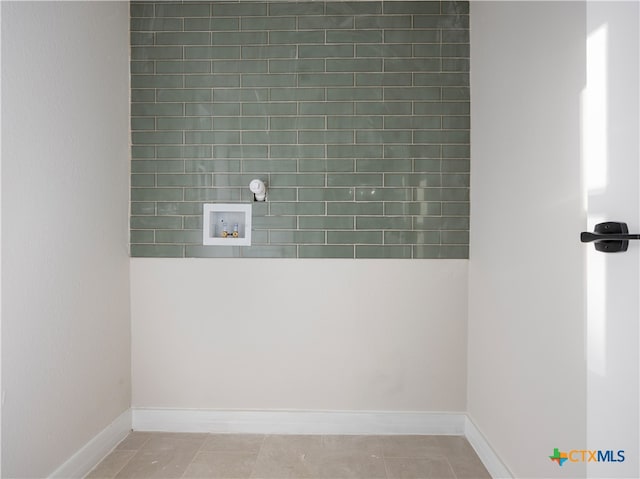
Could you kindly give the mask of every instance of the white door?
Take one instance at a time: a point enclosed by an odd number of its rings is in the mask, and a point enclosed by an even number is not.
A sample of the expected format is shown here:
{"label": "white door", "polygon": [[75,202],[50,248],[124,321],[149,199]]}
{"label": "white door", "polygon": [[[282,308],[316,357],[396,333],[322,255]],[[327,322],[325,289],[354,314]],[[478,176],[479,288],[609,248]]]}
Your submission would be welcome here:
{"label": "white door", "polygon": [[[583,155],[585,162],[585,191],[589,232],[596,224],[603,221],[626,221],[630,233],[640,233],[640,108],[640,2],[587,2],[587,85],[583,100]],[[604,451],[600,461],[594,460],[587,463],[588,478],[640,478],[640,397],[639,393],[640,375],[639,359],[640,337],[640,241],[631,241],[627,252],[611,254],[596,252],[592,245],[585,245],[587,302],[587,449]]]}

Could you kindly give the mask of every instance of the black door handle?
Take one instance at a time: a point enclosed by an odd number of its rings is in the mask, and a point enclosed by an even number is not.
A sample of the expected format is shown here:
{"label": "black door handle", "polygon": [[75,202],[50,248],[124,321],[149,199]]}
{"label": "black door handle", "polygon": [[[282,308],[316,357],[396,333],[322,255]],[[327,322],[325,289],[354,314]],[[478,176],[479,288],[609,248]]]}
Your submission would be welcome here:
{"label": "black door handle", "polygon": [[581,242],[585,243],[589,242],[593,242],[597,251],[610,253],[619,252],[623,252],[627,250],[629,240],[640,240],[640,234],[629,234],[627,224],[623,222],[605,222],[596,225],[594,233],[586,232],[582,232],[580,236]]}

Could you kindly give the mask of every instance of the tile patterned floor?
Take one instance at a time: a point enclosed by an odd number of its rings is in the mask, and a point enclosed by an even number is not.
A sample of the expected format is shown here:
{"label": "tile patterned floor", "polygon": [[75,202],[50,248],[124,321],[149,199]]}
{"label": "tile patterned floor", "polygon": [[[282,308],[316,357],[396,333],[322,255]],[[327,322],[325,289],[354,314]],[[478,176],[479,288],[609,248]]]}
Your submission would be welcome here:
{"label": "tile patterned floor", "polygon": [[461,436],[307,436],[164,433],[133,432],[88,475],[87,479],[143,478],[280,479],[490,479],[490,476],[467,441]]}

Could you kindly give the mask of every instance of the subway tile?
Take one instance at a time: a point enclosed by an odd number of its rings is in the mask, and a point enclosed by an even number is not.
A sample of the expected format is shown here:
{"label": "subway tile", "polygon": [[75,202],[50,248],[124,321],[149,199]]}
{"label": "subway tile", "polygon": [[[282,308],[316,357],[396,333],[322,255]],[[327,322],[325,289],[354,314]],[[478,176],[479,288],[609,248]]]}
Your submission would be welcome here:
{"label": "subway tile", "polygon": [[354,85],[354,73],[302,73],[298,75],[298,85],[301,87],[313,87],[350,86]]}
{"label": "subway tile", "polygon": [[408,230],[412,229],[412,217],[406,217],[397,216],[393,217],[370,216],[360,216],[356,218],[356,230]]}
{"label": "subway tile", "polygon": [[441,172],[451,173],[455,172],[460,173],[470,173],[470,163],[469,159],[442,159]]}
{"label": "subway tile", "polygon": [[[441,60],[438,58],[420,58],[416,59],[385,59],[384,66],[384,72],[420,72],[424,71],[429,72],[441,72]],[[430,83],[434,85],[438,83]]]}
{"label": "subway tile", "polygon": [[210,102],[212,98],[211,89],[159,89],[157,92],[157,102]]}
{"label": "subway tile", "polygon": [[213,122],[211,118],[201,117],[164,117],[156,119],[158,130],[211,130]]}
{"label": "subway tile", "polygon": [[211,42],[210,33],[206,32],[162,32],[160,33],[156,33],[156,37],[155,41],[156,45],[209,45]]}
{"label": "subway tile", "polygon": [[442,214],[452,216],[469,216],[470,212],[470,204],[467,202],[447,202],[442,205]]}
{"label": "subway tile", "polygon": [[270,158],[325,158],[325,147],[316,145],[275,145],[270,148]]}
{"label": "subway tile", "polygon": [[357,159],[356,170],[360,172],[412,172],[412,160],[408,159]]}
{"label": "subway tile", "polygon": [[181,144],[183,141],[181,132],[169,131],[158,131],[154,132],[133,132],[131,135],[133,144]]}
{"label": "subway tile", "polygon": [[131,169],[132,173],[179,173],[184,172],[184,160],[146,160],[138,161],[134,159],[131,163]]}
{"label": "subway tile", "polygon": [[131,147],[132,159],[136,159],[155,158],[155,146],[146,146],[132,145]]}
{"label": "subway tile", "polygon": [[216,60],[211,63],[213,73],[264,73],[268,72],[268,60],[244,60],[240,61],[234,60]]}
{"label": "subway tile", "polygon": [[131,216],[130,227],[133,229],[180,229],[182,226],[182,216]]}
{"label": "subway tile", "polygon": [[228,145],[213,146],[213,158],[240,158],[244,159],[253,158],[266,158],[268,153],[268,148],[265,146],[260,146],[244,145],[240,146]]}
{"label": "subway tile", "polygon": [[384,181],[384,186],[391,187],[396,187],[400,186],[405,187],[409,186],[412,187],[437,187],[441,186],[442,180],[440,174],[419,173],[397,174],[392,174],[386,173]]}
{"label": "subway tile", "polygon": [[417,259],[469,259],[468,246],[455,246],[451,245],[429,246],[417,246],[413,246],[413,257]]}
{"label": "subway tile", "polygon": [[[469,217],[448,217],[444,216],[442,217],[418,217],[414,218],[414,229],[427,229],[432,230],[434,225],[438,225],[437,229],[454,231],[456,230],[465,231],[469,230]],[[437,219],[437,223],[433,221]]]}
{"label": "subway tile", "polygon": [[293,102],[263,102],[259,103],[242,103],[242,115],[260,116],[283,115],[295,115],[297,110],[297,104]]}
{"label": "subway tile", "polygon": [[303,245],[298,247],[299,258],[354,258],[354,245],[327,246],[323,246]]}
{"label": "subway tile", "polygon": [[[202,236],[203,227],[202,212],[202,211],[196,216],[185,216],[183,222],[183,229],[188,230],[199,230]],[[202,203],[198,202],[194,202],[190,204],[197,204],[201,205]]]}
{"label": "subway tile", "polygon": [[154,231],[150,230],[130,230],[130,242],[136,244],[150,243],[150,244],[154,243],[155,237]]}
{"label": "subway tile", "polygon": [[293,216],[257,216],[253,218],[252,226],[256,229],[295,229],[297,226],[297,217]]}
{"label": "subway tile", "polygon": [[131,117],[131,131],[142,130],[155,130],[155,119],[147,117]]}
{"label": "subway tile", "polygon": [[[250,181],[255,177],[255,175],[249,174],[222,174],[218,173],[218,174],[213,175],[213,186],[218,187],[232,186],[233,187],[243,187],[249,185]],[[262,180],[266,182],[266,178],[261,178]]]}
{"label": "subway tile", "polygon": [[429,215],[440,216],[443,212],[443,204],[439,202],[388,202],[384,204],[384,211],[385,215],[417,215],[422,216]]}
{"label": "subway tile", "polygon": [[153,3],[141,2],[130,2],[130,17],[152,17],[155,11]]}
{"label": "subway tile", "polygon": [[335,43],[382,43],[383,40],[382,31],[376,30],[326,30],[326,44]]}
{"label": "subway tile", "polygon": [[453,1],[441,1],[441,13],[448,14],[455,14],[460,15],[469,14],[469,1],[451,0]]}
{"label": "subway tile", "polygon": [[183,199],[183,192],[182,188],[139,188],[133,187],[131,190],[131,201],[179,201]]}
{"label": "subway tile", "polygon": [[298,223],[299,228],[304,230],[308,229],[335,230],[352,230],[354,227],[354,218],[350,216],[300,216]]}
{"label": "subway tile", "polygon": [[156,215],[156,202],[131,202],[131,215]]}
{"label": "subway tile", "polygon": [[241,257],[241,247],[227,246],[220,246],[186,245],[184,247],[185,251],[184,256],[188,258],[224,258]]}
{"label": "subway tile", "polygon": [[223,45],[259,45],[268,43],[268,32],[240,31],[242,32],[211,32],[211,44],[216,46]]}
{"label": "subway tile", "polygon": [[231,3],[219,2],[212,2],[212,16],[216,17],[219,16],[263,16],[268,14],[267,9],[268,3],[252,2],[235,2]]}
{"label": "subway tile", "polygon": [[356,45],[356,57],[378,57],[385,58],[385,62],[389,60],[385,57],[395,58],[400,57],[412,57],[412,44],[363,44],[361,45]]}
{"label": "subway tile", "polygon": [[286,186],[325,186],[325,175],[321,174],[301,174],[298,173],[294,174],[276,174],[272,175],[269,184],[270,187]]}
{"label": "subway tile", "polygon": [[354,112],[354,106],[353,102],[299,102],[299,115],[352,115]]}
{"label": "subway tile", "polygon": [[358,102],[356,105],[356,115],[410,115],[412,112],[412,102]]}
{"label": "subway tile", "polygon": [[131,257],[161,257],[178,258],[184,256],[184,245],[161,245],[139,244],[132,244],[130,247]]}
{"label": "subway tile", "polygon": [[327,145],[327,158],[382,158],[382,146],[378,145]]}
{"label": "subway tile", "polygon": [[133,46],[131,49],[131,59],[136,60],[151,60],[174,59],[182,59],[182,47],[172,46],[149,46],[139,47]]}
{"label": "subway tile", "polygon": [[470,177],[468,173],[457,173],[455,174],[442,174],[442,187],[470,187]]}
{"label": "subway tile", "polygon": [[442,96],[443,100],[469,100],[470,93],[469,91],[469,87],[443,87],[442,92]]}
{"label": "subway tile", "polygon": [[357,188],[355,196],[356,201],[410,201],[412,198],[412,192],[411,188],[379,188],[375,187],[373,188]]}
{"label": "subway tile", "polygon": [[155,186],[155,175],[151,174],[131,174],[131,185],[135,187],[151,187]]}
{"label": "subway tile", "polygon": [[248,172],[295,172],[297,169],[297,160],[277,159],[251,160],[247,159],[243,161],[243,171]]}
{"label": "subway tile", "polygon": [[275,215],[293,215],[297,216],[312,215],[318,215],[323,216],[325,213],[325,202],[275,202],[270,199],[270,214]]}
{"label": "subway tile", "polygon": [[243,130],[241,140],[242,144],[295,144],[297,141],[297,133],[290,131],[253,131]]}
{"label": "subway tile", "polygon": [[414,73],[414,80],[416,85],[441,86],[469,86],[469,73]]}
{"label": "subway tile", "polygon": [[442,58],[442,72],[469,72],[470,68],[470,63],[468,58]]}
{"label": "subway tile", "polygon": [[382,186],[383,179],[381,174],[349,174],[342,173],[338,174],[331,174],[327,175],[327,186],[331,187],[354,186]]}
{"label": "subway tile", "polygon": [[240,59],[241,50],[239,46],[186,46],[184,49],[184,59]]}
{"label": "subway tile", "polygon": [[413,18],[413,28],[439,29],[465,29],[469,27],[469,15],[454,15],[440,14],[438,15],[415,15]]}
{"label": "subway tile", "polygon": [[161,244],[165,243],[176,244],[201,244],[203,240],[203,235],[202,230],[186,230],[170,230],[156,231],[155,238],[156,243]]}
{"label": "subway tile", "polygon": [[[242,46],[242,59],[263,59],[286,58],[297,58],[297,45],[264,45],[260,46]],[[303,58],[302,54],[299,58]]]}
{"label": "subway tile", "polygon": [[385,158],[440,158],[441,152],[441,147],[438,145],[384,145],[384,154]]}
{"label": "subway tile", "polygon": [[405,245],[410,244],[440,244],[440,231],[384,231],[384,244],[401,244]]}
{"label": "subway tile", "polygon": [[[322,16],[300,16],[298,19],[298,28],[301,30],[311,30],[318,29],[322,30],[331,29],[354,29],[354,17],[350,15],[349,16],[343,15],[335,16],[337,15],[326,15]],[[324,33],[323,35],[323,42],[324,40]]]}
{"label": "subway tile", "polygon": [[440,13],[440,1],[422,1],[418,2],[412,1],[383,1],[383,14],[436,14]]}
{"label": "subway tile", "polygon": [[229,201],[236,202],[241,200],[240,193],[240,189],[220,188],[185,188],[184,193],[186,201]]}
{"label": "subway tile", "polygon": [[298,58],[338,58],[342,57],[346,58],[350,58],[354,57],[354,48],[353,44],[346,44],[342,45],[298,45]]}
{"label": "subway tile", "polygon": [[269,246],[260,246],[242,247],[242,257],[248,257],[283,258],[296,258],[297,246],[267,245]]}
{"label": "subway tile", "polygon": [[206,3],[198,4],[185,4],[177,3],[161,2],[155,4],[155,15],[159,17],[187,17],[210,16],[211,12],[210,5]]}
{"label": "subway tile", "polygon": [[382,244],[383,240],[383,235],[382,231],[327,231],[327,244]]}
{"label": "subway tile", "polygon": [[241,16],[241,30],[296,30],[296,18],[292,16],[290,17],[269,17],[261,16],[257,17],[245,16]]}
{"label": "subway tile", "polygon": [[158,61],[156,64],[156,69],[157,73],[211,73],[211,62],[207,61]]}
{"label": "subway tile", "polygon": [[223,88],[213,90],[213,97],[214,101],[221,102],[247,101],[251,102],[260,101],[267,101],[269,97],[269,89],[265,88]]}
{"label": "subway tile", "polygon": [[464,129],[468,130],[470,127],[470,118],[467,114],[466,116],[444,116],[442,119],[442,129]]}
{"label": "subway tile", "polygon": [[374,15],[358,15],[355,19],[355,29],[371,29],[410,28],[411,26],[411,15],[405,15],[404,16],[398,15],[394,16]]}
{"label": "subway tile", "polygon": [[271,231],[269,237],[271,244],[325,244],[325,231],[307,231],[285,230],[279,231]]}
{"label": "subway tile", "polygon": [[174,116],[183,114],[183,105],[179,103],[164,104],[148,103],[136,103],[131,105],[131,114],[134,116]]}
{"label": "subway tile", "polygon": [[212,160],[185,160],[185,172],[189,173],[198,172],[211,172],[215,173],[230,172],[237,172],[241,171],[241,161],[239,160],[218,159]]}
{"label": "subway tile", "polygon": [[468,231],[441,231],[442,244],[462,244],[469,245],[469,235]]}
{"label": "subway tile", "polygon": [[269,60],[269,69],[270,73],[282,73],[305,72],[324,72],[325,68],[325,63],[323,59],[296,59],[298,60],[284,59],[279,60],[275,59],[273,60]]}
{"label": "subway tile", "polygon": [[170,31],[181,31],[183,28],[183,19],[179,18],[159,18],[148,17],[144,18],[131,18],[130,25],[131,32],[140,31],[149,31],[153,32]]}
{"label": "subway tile", "polygon": [[416,130],[414,133],[414,143],[437,144],[439,143],[444,144],[469,144],[469,131],[457,130],[448,131],[446,130]]}
{"label": "subway tile", "polygon": [[212,128],[215,130],[266,130],[268,127],[268,118],[263,116],[251,117],[244,116],[240,117],[219,117],[217,116],[213,118],[213,124]]}
{"label": "subway tile", "polygon": [[442,159],[453,158],[470,158],[470,149],[469,145],[442,145]]}
{"label": "subway tile", "polygon": [[382,3],[375,1],[335,1],[326,3],[326,15],[349,15],[382,14]]}
{"label": "subway tile", "polygon": [[441,54],[443,58],[447,57],[470,58],[470,44],[441,44]]}
{"label": "subway tile", "polygon": [[283,117],[277,117],[273,116],[269,118],[269,128],[273,130],[300,130],[321,129],[325,129],[325,118],[321,116]]}
{"label": "subway tile", "polygon": [[332,129],[379,129],[383,127],[383,116],[329,116],[327,119],[327,128]]}
{"label": "subway tile", "polygon": [[230,131],[188,131],[184,133],[184,140],[185,144],[240,144],[240,132]]}
{"label": "subway tile", "polygon": [[382,72],[382,59],[368,58],[366,59],[326,59],[326,72]]}
{"label": "subway tile", "polygon": [[296,86],[296,74],[275,74],[242,74],[242,87],[292,87]]}
{"label": "subway tile", "polygon": [[441,195],[442,201],[469,201],[469,188],[441,188]]}
{"label": "subway tile", "polygon": [[269,31],[269,44],[320,44],[324,43],[325,39],[324,31]]}
{"label": "subway tile", "polygon": [[298,193],[298,197],[299,201],[343,201],[352,200],[354,196],[354,188],[302,188]]}
{"label": "subway tile", "polygon": [[281,16],[290,15],[324,15],[324,7],[322,2],[289,2],[273,3],[269,2],[269,15],[274,16],[283,15]]}
{"label": "subway tile", "polygon": [[298,131],[298,142],[301,144],[353,144],[353,132],[340,130],[326,130],[322,131],[317,130],[313,131]]}
{"label": "subway tile", "polygon": [[310,172],[351,172],[355,171],[354,166],[354,160],[350,159],[336,159],[338,160],[330,159],[301,159],[299,162],[299,171],[303,173]]}
{"label": "subway tile", "polygon": [[228,87],[240,87],[240,76],[233,74],[212,74],[208,75],[185,75],[185,88],[205,88]]}
{"label": "subway tile", "polygon": [[159,174],[157,177],[157,184],[159,187],[172,186],[212,186],[212,179],[211,175],[205,175],[201,174],[197,175],[175,174]]}
{"label": "subway tile", "polygon": [[412,132],[410,131],[365,130],[356,132],[356,143],[374,143],[378,144],[382,143],[386,144],[401,143],[411,143],[412,139]]}
{"label": "subway tile", "polygon": [[210,146],[157,146],[157,158],[211,158],[212,150]]}
{"label": "subway tile", "polygon": [[297,201],[297,197],[298,191],[296,188],[279,188],[270,188],[268,194],[268,201],[274,201],[283,202]]}
{"label": "subway tile", "polygon": [[414,113],[418,115],[468,115],[470,111],[470,106],[468,101],[462,101],[455,102],[451,101],[439,102],[436,101],[432,102],[414,102]]}
{"label": "subway tile", "polygon": [[441,91],[439,87],[384,87],[384,96],[385,100],[440,100]]}
{"label": "subway tile", "polygon": [[327,202],[327,215],[331,216],[332,215],[336,216],[343,215],[353,216],[364,215],[383,215],[384,211],[382,202]]}
{"label": "subway tile", "polygon": [[187,103],[185,106],[185,116],[231,116],[240,114],[240,103]]}
{"label": "subway tile", "polygon": [[239,30],[239,18],[184,18],[184,31],[202,31],[206,32],[223,31],[235,31]]}
{"label": "subway tile", "polygon": [[435,188],[415,188],[414,193],[413,202],[430,202],[449,201],[447,200],[443,200],[442,188],[433,187]]}
{"label": "subway tile", "polygon": [[[158,202],[157,207],[158,215],[198,215],[202,215],[203,210],[202,203],[196,202]],[[187,227],[186,221],[185,217],[185,227]]]}
{"label": "subway tile", "polygon": [[355,245],[356,253],[356,258],[382,259],[384,258],[407,259],[412,257],[412,246],[389,246]]}
{"label": "subway tile", "polygon": [[137,74],[135,75],[131,75],[131,88],[181,88],[183,85],[183,77],[180,75],[141,75]]}
{"label": "subway tile", "polygon": [[[155,102],[155,89],[131,89],[131,103],[148,102]],[[146,61],[142,63],[147,63]],[[149,62],[152,63],[154,62]]]}
{"label": "subway tile", "polygon": [[442,43],[469,43],[469,29],[462,29],[456,30],[450,29],[442,30]]}
{"label": "subway tile", "polygon": [[131,32],[130,39],[131,45],[137,45],[135,46],[146,45],[153,45],[155,37],[154,33],[148,32]]}
{"label": "subway tile", "polygon": [[441,116],[432,116],[384,116],[384,128],[388,130],[403,129],[401,130],[422,129],[438,129],[443,127],[444,118],[443,120]]}
{"label": "subway tile", "polygon": [[441,44],[438,43],[434,44],[413,44],[413,57],[442,57],[442,48]]}
{"label": "subway tile", "polygon": [[385,30],[384,35],[384,43],[409,43],[413,44],[440,43],[441,38],[439,30],[415,30]]}
{"label": "subway tile", "polygon": [[412,86],[412,75],[409,73],[357,73],[355,77],[355,82],[356,86]]}

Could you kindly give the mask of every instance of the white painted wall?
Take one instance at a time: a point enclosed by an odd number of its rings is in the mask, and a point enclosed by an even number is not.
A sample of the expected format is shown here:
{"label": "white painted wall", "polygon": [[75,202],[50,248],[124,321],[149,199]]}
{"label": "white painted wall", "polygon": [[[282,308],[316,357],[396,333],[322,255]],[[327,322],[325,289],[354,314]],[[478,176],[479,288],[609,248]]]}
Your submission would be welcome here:
{"label": "white painted wall", "polygon": [[130,343],[128,259],[127,255],[128,169],[128,4],[124,2],[2,2],[2,326],[2,469],[3,477],[46,477],[130,406]]}
{"label": "white painted wall", "polygon": [[131,259],[133,407],[235,409],[435,411],[464,411],[466,374],[466,295],[467,260],[355,260],[213,259]]}
{"label": "white painted wall", "polygon": [[472,419],[515,477],[584,477],[585,467],[581,464],[559,466],[548,459],[555,447],[571,449],[585,447],[586,381],[583,276],[583,247],[579,242],[579,233],[586,225],[581,193],[580,100],[585,81],[586,8],[583,2],[471,2],[471,90],[472,106],[471,129],[471,244],[469,268],[468,411]]}

